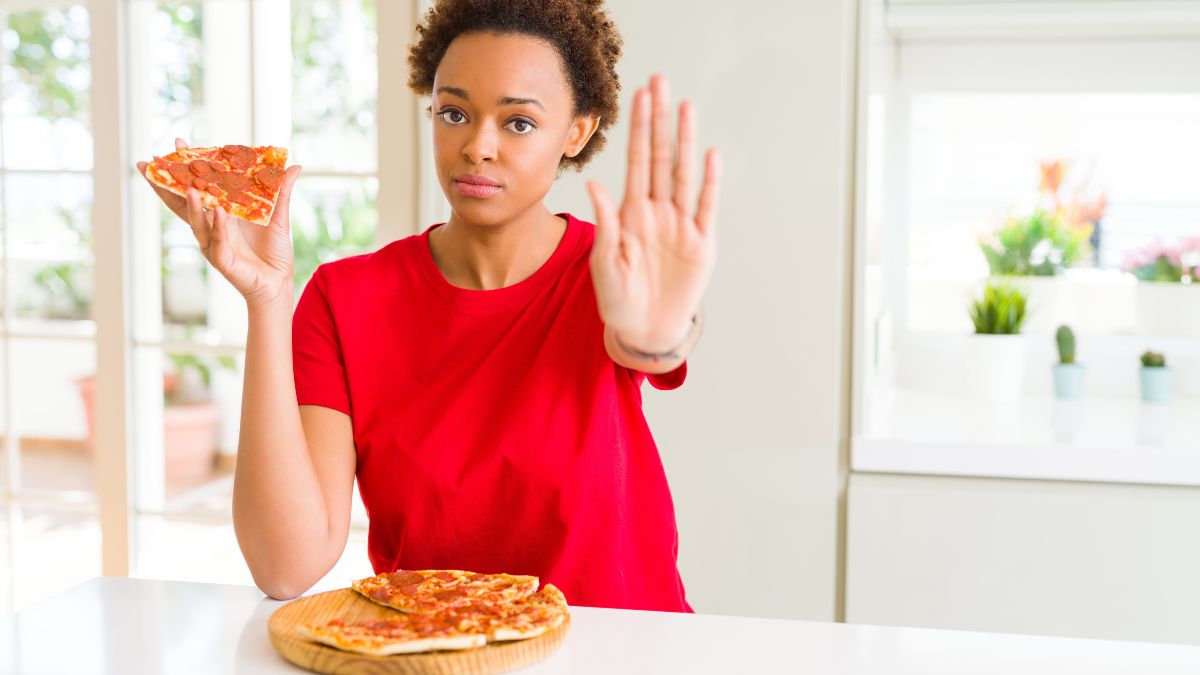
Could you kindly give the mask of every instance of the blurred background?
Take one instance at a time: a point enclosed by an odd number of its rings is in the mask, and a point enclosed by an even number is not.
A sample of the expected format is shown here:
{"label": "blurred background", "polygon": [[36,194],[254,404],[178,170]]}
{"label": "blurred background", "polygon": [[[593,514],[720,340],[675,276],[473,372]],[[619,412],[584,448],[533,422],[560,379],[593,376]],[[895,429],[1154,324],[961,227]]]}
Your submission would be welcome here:
{"label": "blurred background", "polygon": [[[698,102],[702,144],[721,146],[726,158],[718,264],[706,302],[708,325],[681,390],[645,392],[647,414],[664,458],[679,515],[681,572],[699,612],[1111,638],[1200,643],[1200,538],[1190,518],[1200,519],[1200,59],[1200,2],[1193,0],[810,0],[792,3],[643,3],[607,2],[625,38],[623,102],[654,71],[670,76],[674,92]],[[445,219],[448,212],[431,168],[426,105],[407,92],[406,49],[425,0],[201,0],[196,2],[4,0],[0,2],[0,516],[0,612],[17,610],[99,574],[251,584],[231,528],[230,498],[236,450],[246,318],[244,302],[201,258],[188,227],[162,207],[133,164],[171,151],[177,135],[192,144],[276,144],[305,168],[291,206],[298,292],[320,262],[375,248]],[[547,198],[550,208],[592,219],[584,178],[621,186],[627,128],[623,114],[604,153],[582,175],[564,174]],[[367,573],[365,516],[357,500],[347,552],[318,588],[335,588]],[[752,588],[727,583],[748,569],[761,581]]]}

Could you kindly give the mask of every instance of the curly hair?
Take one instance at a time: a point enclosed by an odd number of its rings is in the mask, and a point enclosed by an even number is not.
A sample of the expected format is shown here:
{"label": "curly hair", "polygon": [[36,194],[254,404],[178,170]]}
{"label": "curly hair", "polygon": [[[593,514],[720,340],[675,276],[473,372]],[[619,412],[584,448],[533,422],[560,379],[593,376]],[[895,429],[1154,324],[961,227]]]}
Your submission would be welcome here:
{"label": "curly hair", "polygon": [[599,128],[582,150],[574,157],[562,156],[559,168],[572,168],[578,171],[606,144],[605,132],[614,122],[617,116],[620,85],[615,67],[622,50],[622,40],[614,23],[602,9],[603,0],[436,0],[417,29],[417,40],[411,45],[408,61],[410,69],[408,85],[417,95],[430,96],[432,92],[436,69],[452,41],[463,34],[484,32],[505,35],[524,35],[542,40],[553,46],[561,57],[564,73],[571,89],[575,115],[594,115],[599,117]]}

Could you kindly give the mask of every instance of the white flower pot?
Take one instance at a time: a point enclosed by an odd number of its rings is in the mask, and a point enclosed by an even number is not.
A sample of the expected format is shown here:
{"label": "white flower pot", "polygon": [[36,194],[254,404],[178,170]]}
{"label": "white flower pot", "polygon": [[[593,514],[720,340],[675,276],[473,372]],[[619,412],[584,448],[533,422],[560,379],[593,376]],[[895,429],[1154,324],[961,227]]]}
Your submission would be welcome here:
{"label": "white flower pot", "polygon": [[1009,401],[1019,399],[1023,391],[1025,365],[1029,344],[1023,335],[975,335],[969,336],[964,347],[961,371],[964,391],[973,398],[992,401]]}
{"label": "white flower pot", "polygon": [[1164,282],[1140,282],[1137,286],[1137,325],[1139,334],[1151,336],[1200,336],[1200,284],[1187,284]]}

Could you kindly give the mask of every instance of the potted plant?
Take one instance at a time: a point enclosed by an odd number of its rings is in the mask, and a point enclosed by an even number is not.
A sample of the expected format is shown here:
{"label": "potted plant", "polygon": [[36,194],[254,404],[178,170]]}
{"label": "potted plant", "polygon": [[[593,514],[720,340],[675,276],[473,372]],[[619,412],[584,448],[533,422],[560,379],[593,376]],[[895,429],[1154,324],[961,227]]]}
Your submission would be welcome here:
{"label": "potted plant", "polygon": [[1068,325],[1062,325],[1056,330],[1055,339],[1060,362],[1053,367],[1055,393],[1058,398],[1072,400],[1079,399],[1082,395],[1084,387],[1085,371],[1084,367],[1076,362],[1076,341],[1074,333]]}
{"label": "potted plant", "polygon": [[[231,369],[236,366],[232,357],[224,356],[217,357],[171,354],[168,358],[168,367],[164,369],[163,401],[165,478],[169,484],[188,484],[203,480],[212,471],[217,449],[220,420],[220,407],[211,399],[210,390],[213,365]],[[89,376],[76,381],[85,409],[88,430],[87,445],[91,450],[94,440],[94,377]]]}
{"label": "potted plant", "polygon": [[963,368],[966,390],[975,397],[990,400],[1013,400],[1021,395],[1027,348],[1027,343],[1020,333],[1026,318],[1027,296],[1022,290],[1007,282],[992,282],[985,287],[981,297],[972,298],[969,309],[970,317],[974,326],[974,334],[969,337],[965,350]]}
{"label": "potted plant", "polygon": [[1136,317],[1138,332],[1143,335],[1162,336],[1200,336],[1200,272],[1200,237],[1177,244],[1169,245],[1159,241],[1128,254],[1122,266],[1123,270],[1137,279],[1136,294]]}
{"label": "potted plant", "polygon": [[1147,350],[1141,355],[1140,384],[1142,401],[1149,403],[1164,403],[1170,400],[1172,385],[1172,371],[1166,366],[1164,354]]}

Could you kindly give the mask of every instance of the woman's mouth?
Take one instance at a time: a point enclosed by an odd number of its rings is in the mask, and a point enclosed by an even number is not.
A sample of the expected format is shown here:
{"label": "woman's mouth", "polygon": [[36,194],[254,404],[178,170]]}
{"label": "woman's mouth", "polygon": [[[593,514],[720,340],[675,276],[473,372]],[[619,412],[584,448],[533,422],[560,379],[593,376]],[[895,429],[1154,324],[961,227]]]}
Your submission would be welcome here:
{"label": "woman's mouth", "polygon": [[452,181],[454,186],[462,195],[477,198],[484,198],[489,197],[497,193],[501,190],[501,186],[497,181],[481,175],[464,174],[456,177]]}

